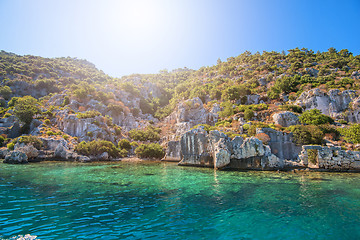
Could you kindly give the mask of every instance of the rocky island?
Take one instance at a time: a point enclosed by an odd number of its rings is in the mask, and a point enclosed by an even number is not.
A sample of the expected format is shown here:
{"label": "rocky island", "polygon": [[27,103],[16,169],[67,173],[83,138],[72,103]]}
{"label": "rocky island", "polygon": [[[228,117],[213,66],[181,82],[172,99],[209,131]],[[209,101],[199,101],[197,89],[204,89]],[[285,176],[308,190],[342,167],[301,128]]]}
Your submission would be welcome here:
{"label": "rocky island", "polygon": [[161,159],[165,161],[178,161],[179,165],[209,167],[217,169],[266,170],[316,169],[330,171],[360,171],[360,56],[355,56],[346,49],[339,51],[331,47],[327,52],[315,53],[309,49],[290,49],[288,54],[275,52],[251,53],[247,52],[210,67],[203,67],[198,70],[186,69],[164,70],[157,74],[136,74],[116,79],[105,74],[88,61],[71,58],[45,58],[27,55],[22,56],[2,51],[0,55],[1,104],[0,135],[0,158],[4,159],[4,163],[25,163],[35,161],[53,160],[82,162],[120,160],[125,157],[136,156],[145,159]]}

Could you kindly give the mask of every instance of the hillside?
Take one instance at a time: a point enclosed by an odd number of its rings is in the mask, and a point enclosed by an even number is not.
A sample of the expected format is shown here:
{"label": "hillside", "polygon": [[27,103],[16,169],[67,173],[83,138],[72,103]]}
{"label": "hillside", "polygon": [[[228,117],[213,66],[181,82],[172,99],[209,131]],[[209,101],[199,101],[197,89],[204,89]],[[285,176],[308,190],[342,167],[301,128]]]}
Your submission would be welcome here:
{"label": "hillside", "polygon": [[[110,77],[87,61],[74,58],[44,58],[30,55],[22,56],[1,51],[0,55],[1,133],[1,144],[11,149],[24,146],[38,139],[43,143],[36,150],[40,151],[52,149],[54,157],[70,159],[74,158],[73,152],[95,159],[105,159],[122,157],[135,154],[141,157],[163,157],[165,151],[175,159],[181,158],[171,149],[172,143],[177,142],[186,132],[200,124],[206,131],[217,130],[225,134],[231,139],[237,136],[246,139],[255,136],[265,144],[269,141],[269,134],[262,134],[256,129],[271,128],[284,134],[292,133],[292,141],[298,146],[312,144],[338,146],[344,149],[359,149],[360,96],[360,55],[355,56],[346,49],[339,51],[331,47],[327,52],[314,53],[312,50],[295,48],[282,53],[274,52],[253,53],[245,52],[238,56],[229,58],[223,62],[219,59],[216,65],[193,70],[187,68],[170,71],[164,70],[157,74],[136,74],[119,78]],[[58,143],[53,146],[45,146],[48,141]],[[59,142],[63,143],[63,149],[57,148]]]}

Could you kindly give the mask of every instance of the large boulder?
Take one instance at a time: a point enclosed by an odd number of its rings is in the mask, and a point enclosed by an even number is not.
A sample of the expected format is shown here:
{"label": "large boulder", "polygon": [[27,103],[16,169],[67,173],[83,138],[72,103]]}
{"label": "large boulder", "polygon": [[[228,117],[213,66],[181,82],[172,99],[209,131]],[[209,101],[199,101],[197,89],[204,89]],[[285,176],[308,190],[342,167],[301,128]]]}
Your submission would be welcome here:
{"label": "large boulder", "polygon": [[282,111],[284,112],[279,112],[274,114],[273,117],[274,123],[282,126],[283,127],[288,127],[292,125],[296,125],[300,124],[299,118],[295,113],[287,111]]}
{"label": "large boulder", "polygon": [[13,152],[9,152],[5,157],[4,163],[17,164],[21,164],[28,163],[28,159],[27,155],[23,152],[19,151],[11,151]]}
{"label": "large boulder", "polygon": [[14,147],[14,151],[19,151],[25,153],[28,159],[36,159],[34,158],[38,157],[39,153],[38,149],[35,148],[32,144],[16,143]]}

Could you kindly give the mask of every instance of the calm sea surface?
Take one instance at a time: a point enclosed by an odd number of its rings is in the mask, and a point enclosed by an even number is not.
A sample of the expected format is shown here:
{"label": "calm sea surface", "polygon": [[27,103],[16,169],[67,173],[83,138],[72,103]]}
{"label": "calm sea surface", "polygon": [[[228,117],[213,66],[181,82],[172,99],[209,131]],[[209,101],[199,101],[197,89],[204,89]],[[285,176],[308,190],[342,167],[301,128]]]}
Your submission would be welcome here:
{"label": "calm sea surface", "polygon": [[215,171],[205,168],[180,167],[172,163],[132,163],[128,162],[79,164],[81,163],[44,162],[24,165],[16,165],[0,164],[0,239],[22,234],[36,235],[42,240],[53,239],[327,239],[360,239],[360,173],[296,173]]}

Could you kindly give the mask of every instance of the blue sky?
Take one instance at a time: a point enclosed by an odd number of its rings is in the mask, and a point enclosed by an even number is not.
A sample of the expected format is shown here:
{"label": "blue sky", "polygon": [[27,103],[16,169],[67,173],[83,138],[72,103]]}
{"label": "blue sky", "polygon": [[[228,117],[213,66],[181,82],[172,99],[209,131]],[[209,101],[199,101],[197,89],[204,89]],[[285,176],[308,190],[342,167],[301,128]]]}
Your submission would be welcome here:
{"label": "blue sky", "polygon": [[225,60],[229,57],[238,55],[247,50],[253,52],[288,50],[296,47],[324,51],[333,46],[338,50],[345,48],[357,55],[360,53],[360,0],[344,0],[340,1],[326,0],[304,0],[300,1],[286,0],[136,0],[64,0],[60,1],[36,0],[0,0],[0,20],[1,24],[0,49],[22,55],[28,54],[46,57],[75,57],[89,60],[106,73],[112,76],[117,77],[133,73],[156,73],[164,68],[170,70],[184,66],[195,69],[215,64],[218,58]]}

